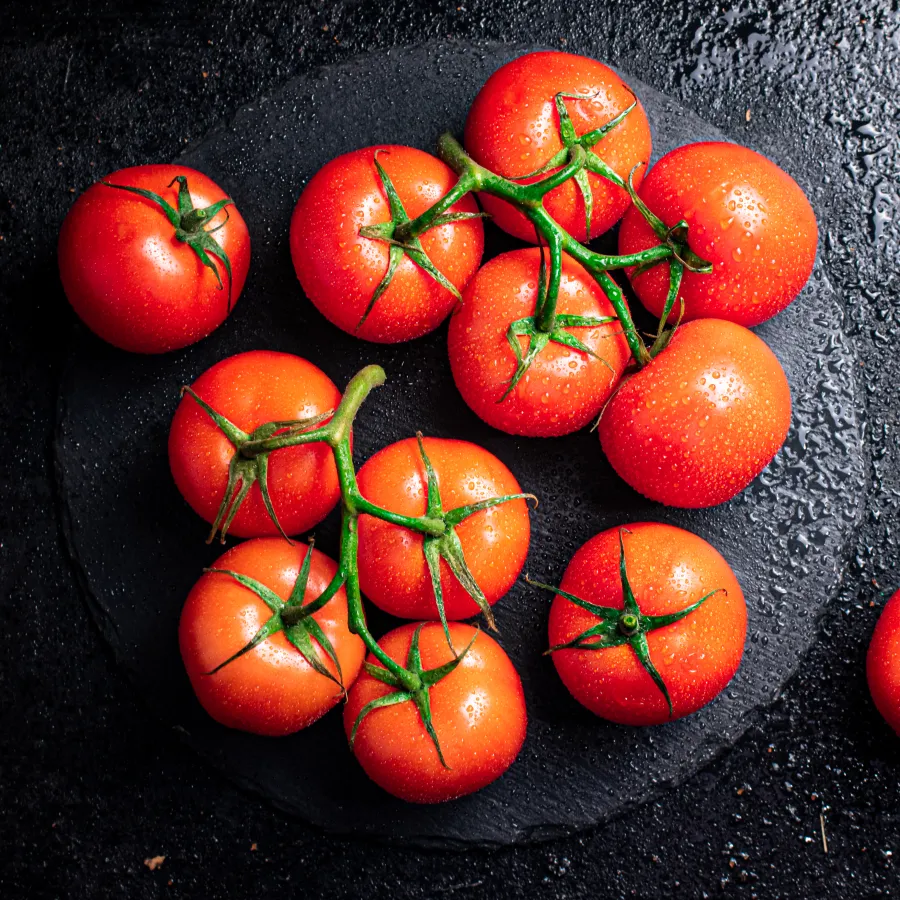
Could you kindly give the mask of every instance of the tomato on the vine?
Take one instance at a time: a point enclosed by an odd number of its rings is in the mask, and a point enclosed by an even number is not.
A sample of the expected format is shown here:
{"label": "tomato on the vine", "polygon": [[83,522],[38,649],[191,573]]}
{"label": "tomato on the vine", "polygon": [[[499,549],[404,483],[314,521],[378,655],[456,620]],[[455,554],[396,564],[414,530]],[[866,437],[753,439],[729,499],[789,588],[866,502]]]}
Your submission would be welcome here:
{"label": "tomato on the vine", "polygon": [[638,373],[624,380],[604,411],[598,426],[602,448],[614,469],[630,486],[648,498],[671,506],[694,508],[711,506],[727,501],[745,488],[769,463],[785,441],[791,418],[790,386],[778,359],[761,339],[742,326],[722,320],[702,319],[680,326],[665,349]]}
{"label": "tomato on the vine", "polygon": [[[747,611],[741,588],[726,561],[710,544],[692,533],[665,524],[637,523],[604,531],[585,543],[572,558],[550,610],[549,633],[552,658],[560,677],[575,699],[599,716],[625,725],[651,725],[686,716],[706,705],[724,689],[739,667],[746,635]],[[629,610],[629,591],[635,601]],[[623,555],[626,578],[622,578]]]}
{"label": "tomato on the vine", "polygon": [[897,591],[887,602],[876,625],[870,644],[867,656],[867,677],[870,693],[877,709],[892,729],[900,736],[900,591]]}
{"label": "tomato on the vine", "polygon": [[[205,337],[224,321],[243,289],[250,262],[250,239],[245,221],[220,187],[200,172],[180,165],[147,165],[119,170],[84,191],[62,222],[58,251],[60,274],[65,293],[76,313],[92,331],[113,345],[133,352],[158,353],[184,347]],[[130,188],[156,195],[156,199],[123,188]]]}
{"label": "tomato on the vine", "polygon": [[[455,382],[466,403],[484,422],[507,433],[539,437],[565,435],[583,427],[596,418],[621,376],[630,354],[612,305],[590,274],[572,258],[563,254],[557,314],[614,320],[597,326],[565,329],[587,347],[590,353],[550,340],[508,394],[507,389],[517,370],[517,358],[506,336],[511,323],[534,315],[540,275],[540,252],[536,247],[503,253],[481,267],[464,294],[464,303],[451,319],[448,337],[449,358]],[[518,336],[522,355],[529,349],[526,337]]]}
{"label": "tomato on the vine", "polygon": [[[526,185],[542,176],[524,177],[546,165],[565,148],[555,98],[559,93],[580,95],[562,99],[577,138],[608,124],[636,102],[636,106],[588,151],[591,156],[598,158],[624,180],[637,164],[650,160],[651,136],[646,114],[626,84],[610,68],[595,60],[563,52],[545,51],[523,55],[498,69],[486,82],[472,104],[466,122],[464,144],[471,157],[491,171]],[[573,178],[548,193],[543,202],[550,215],[570,234],[582,241],[603,233],[622,217],[630,203],[626,190],[588,169],[586,175],[589,191],[586,195]],[[481,201],[498,226],[520,239],[535,242],[534,227],[523,214],[505,201],[482,193]],[[590,235],[587,234],[585,196],[591,197]],[[635,183],[640,183],[641,170],[635,173]]]}
{"label": "tomato on the vine", "polygon": [[197,397],[247,436],[266,423],[285,423],[325,416],[337,408],[342,396],[331,380],[311,362],[291,354],[269,351],[249,351],[224,359],[207,370],[191,386],[196,397],[185,394],[177,409],[170,429],[168,448],[170,465],[176,485],[190,506],[207,521],[222,524],[223,500],[232,496],[237,500],[243,484],[250,486],[227,530],[236,536],[251,537],[279,534],[279,529],[264,501],[262,480],[267,483],[273,510],[285,534],[296,535],[313,527],[329,513],[340,497],[340,488],[331,449],[324,442],[279,449],[268,454],[264,480],[256,470],[247,471],[232,484],[233,461],[244,462],[233,442],[199,403]]}
{"label": "tomato on the vine", "polygon": [[[349,631],[347,600],[343,587],[319,609],[291,623],[290,615],[313,603],[325,591],[338,569],[333,559],[301,542],[291,544],[280,538],[261,538],[241,543],[223,554],[192,588],[182,613],[179,628],[180,652],[198,701],[215,720],[229,727],[264,735],[287,735],[306,727],[335,706],[359,672],[365,652],[363,641]],[[269,604],[279,600],[286,606],[275,616]],[[245,651],[263,629],[264,638]]]}
{"label": "tomato on the vine", "polygon": [[[527,716],[521,681],[506,652],[488,635],[460,622],[449,625],[453,651],[439,623],[426,623],[417,636],[422,668],[427,671],[449,664],[472,643],[454,670],[428,689],[430,711],[440,753],[422,721],[420,710],[412,699],[372,709],[359,722],[354,736],[353,728],[366,705],[395,691],[364,669],[352,688],[344,712],[344,725],[354,753],[368,776],[383,789],[404,800],[420,803],[437,803],[473,793],[499,778],[512,764],[524,743]],[[391,631],[378,642],[383,651],[400,665],[405,665],[418,625],[411,623]],[[370,654],[366,664],[382,665]]]}
{"label": "tomato on the vine", "polygon": [[[747,148],[727,143],[708,142],[685,145],[670,152],[657,162],[646,177],[638,193],[647,206],[669,229],[684,219],[688,226],[688,244],[695,253],[713,264],[712,274],[685,272],[679,293],[684,302],[684,321],[700,318],[721,318],[749,327],[767,320],[791,303],[810,277],[816,255],[817,231],[816,217],[804,192],[786,172],[764,157]],[[655,316],[662,315],[669,287],[669,264],[661,263],[637,275],[628,270],[636,295]],[[630,254],[655,246],[660,240],[637,208],[632,208],[624,217],[619,232],[619,253]],[[671,314],[672,321],[679,315],[678,307]]]}
{"label": "tomato on the vine", "polygon": [[[394,246],[387,241],[392,235],[385,233],[382,240],[361,235],[359,230],[396,220],[377,164],[383,167],[408,218],[416,218],[449,191],[457,179],[451,169],[435,157],[409,146],[382,145],[349,152],[329,162],[311,179],[296,204],[290,227],[290,246],[296,274],[307,297],[328,320],[348,333],[376,342],[393,343],[420,337],[435,329],[453,309],[459,298],[406,252],[397,251],[396,268],[391,272]],[[422,250],[432,265],[459,293],[480,264],[483,248],[483,228],[479,217],[439,223],[419,237]],[[475,215],[479,210],[471,194],[450,208],[449,213]],[[386,276],[390,281],[377,298]]]}
{"label": "tomato on the vine", "polygon": [[[487,604],[492,605],[510,590],[525,563],[530,540],[530,523],[526,500],[519,498],[474,511],[456,523],[452,511],[522,492],[516,479],[501,461],[478,445],[459,440],[424,438],[422,444],[435,474],[442,508],[458,541],[458,554],[452,535],[435,538],[439,565],[441,594],[447,619],[459,619],[478,615],[480,606],[471,594],[472,584],[464,585],[451,567],[463,562]],[[426,551],[427,536],[369,515],[359,516],[359,574],[361,590],[377,607],[402,618],[437,619],[439,613]],[[425,515],[429,491],[426,467],[416,439],[405,439],[382,449],[364,464],[357,475],[361,494],[369,501],[392,512],[410,517]]]}

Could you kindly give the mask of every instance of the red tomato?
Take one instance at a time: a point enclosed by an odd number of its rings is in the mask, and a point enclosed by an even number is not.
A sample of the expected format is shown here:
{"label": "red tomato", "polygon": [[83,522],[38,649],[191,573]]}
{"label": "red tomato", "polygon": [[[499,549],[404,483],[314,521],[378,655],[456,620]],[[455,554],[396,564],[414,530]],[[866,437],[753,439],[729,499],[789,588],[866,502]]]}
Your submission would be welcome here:
{"label": "red tomato", "polygon": [[602,414],[599,430],[603,450],[616,472],[635,490],[652,500],[672,506],[694,508],[711,506],[727,501],[744,489],[770,462],[784,442],[790,424],[791,404],[789,384],[777,358],[760,338],[740,325],[708,318],[680,326],[666,349],[643,370],[624,381]]}
{"label": "red tomato", "polygon": [[[443,766],[412,700],[376,709],[366,715],[359,726],[352,750],[368,776],[383,789],[404,800],[420,803],[439,803],[472,793],[498,779],[512,765],[524,742],[527,717],[521,681],[506,653],[492,638],[466,624],[451,623],[450,630],[454,650],[460,654],[476,634],[475,641],[458,667],[429,690],[433,723],[447,767]],[[345,730],[349,738],[356,720],[365,704],[394,690],[363,670],[350,692],[344,711]],[[450,662],[454,658],[440,624],[425,624],[420,633],[419,645],[423,669],[429,670]],[[394,660],[404,665],[416,625],[409,623],[385,635],[378,644]],[[371,654],[366,662],[381,666]]]}
{"label": "red tomato", "polygon": [[[707,142],[682,146],[664,156],[648,174],[638,194],[668,228],[685,219],[689,226],[688,243],[693,251],[713,264],[712,274],[684,273],[680,294],[684,302],[684,321],[708,317],[724,319],[749,327],[767,320],[789,305],[809,279],[815,258],[818,230],[813,210],[803,191],[788,174],[764,157],[744,147],[726,143]],[[664,262],[636,277],[629,271],[635,291],[646,308],[657,316],[662,314],[669,287],[669,265]],[[659,240],[638,210],[632,207],[626,215],[619,231],[619,252],[628,255],[659,244]]]}
{"label": "red tomato", "polygon": [[[414,218],[432,206],[455,184],[457,177],[441,160],[414,148],[384,144],[344,154],[325,165],[306,186],[294,210],[290,232],[291,252],[297,276],[306,295],[323,315],[344,331],[374,342],[393,343],[420,337],[437,328],[457,303],[456,297],[404,254],[388,287],[378,298],[363,324],[359,324],[389,266],[389,244],[359,235],[360,228],[392,220],[387,197],[375,165],[375,154],[390,178],[409,217]],[[421,244],[432,263],[461,292],[479,264],[483,249],[483,226],[478,218],[438,226],[421,235]],[[477,213],[478,207],[469,195],[448,210],[452,212]]]}
{"label": "red tomato", "polygon": [[[457,387],[470,408],[488,424],[508,433],[530,436],[560,436],[582,428],[596,418],[622,374],[630,354],[618,321],[596,327],[566,329],[594,352],[596,356],[551,341],[544,347],[514,389],[501,401],[518,363],[506,337],[511,322],[534,315],[540,271],[540,254],[537,248],[507,252],[489,261],[479,271],[465,292],[463,305],[451,319],[448,340],[451,367]],[[595,318],[613,317],[616,313],[598,284],[579,263],[564,254],[557,312]],[[523,356],[528,351],[528,337],[518,337]]]}
{"label": "red tomato", "polygon": [[[578,137],[608,123],[635,102],[633,94],[615,72],[595,60],[571,54],[551,51],[526,54],[501,67],[489,78],[471,106],[465,128],[465,148],[475,160],[497,174],[516,179],[540,168],[563,148],[555,96],[560,92],[587,95],[586,99],[566,99],[565,104]],[[650,128],[643,107],[639,104],[591,150],[624,180],[636,164],[649,161],[651,150]],[[587,173],[592,195],[591,237],[606,231],[622,217],[631,202],[626,191],[598,175]],[[573,178],[546,195],[544,203],[549,213],[564,229],[583,242],[586,238],[584,201]],[[482,203],[497,225],[520,239],[535,242],[534,227],[526,217],[505,201],[481,193]],[[546,176],[536,176],[519,183],[530,183]],[[635,172],[635,184],[639,182],[643,172]]]}
{"label": "red tomato", "polygon": [[[132,352],[159,353],[187,346],[206,336],[224,321],[229,311],[228,273],[221,261],[209,254],[223,285],[188,244],[176,239],[176,228],[155,201],[96,182],[81,195],[64,220],[60,235],[58,253],[61,279],[66,295],[78,315],[92,331],[113,345]],[[108,176],[106,182],[152,191],[178,210],[178,184],[170,184],[176,176],[185,176],[195,209],[205,208],[227,197],[220,187],[201,173],[181,165],[147,165],[120,170]],[[218,213],[204,226],[207,232],[220,225],[210,236],[229,257],[232,269],[231,304],[236,302],[244,286],[250,259],[250,242],[247,226],[233,204]]]}
{"label": "red tomato", "polygon": [[[630,524],[623,535],[628,580],[642,616],[665,616],[685,609],[713,591],[718,591],[680,621],[645,632],[651,662],[666,685],[673,707],[671,716],[663,693],[628,642],[602,649],[561,649],[551,655],[561,679],[575,699],[599,716],[625,725],[651,725],[686,716],[706,705],[723,690],[738,669],[744,648],[747,616],[743,593],[729,565],[712,546],[694,534],[669,525],[653,523]],[[560,589],[596,605],[620,609],[624,607],[620,565],[620,528],[613,528],[596,535],[578,550],[566,570]],[[561,595],[556,596],[551,607],[549,627],[550,646],[568,643],[602,620]]]}
{"label": "red tomato", "polygon": [[[276,736],[293,733],[316,721],[336,704],[342,695],[338,683],[315,670],[281,629],[212,674],[208,674],[248,644],[274,614],[258,595],[225,573],[205,573],[191,590],[181,616],[178,634],[182,657],[197,698],[209,714],[223,725],[259,734]],[[230,570],[260,582],[285,601],[289,599],[309,548],[303,543],[290,544],[280,538],[265,538],[243,542],[222,555],[211,568]],[[339,662],[345,688],[353,683],[361,667],[365,649],[362,640],[348,630],[347,598],[342,587],[321,609],[311,615],[324,634]],[[333,560],[314,549],[304,599],[305,606],[321,595],[338,569]],[[318,661],[337,679],[337,668],[326,649],[311,637]]]}
{"label": "red tomato", "polygon": [[869,648],[867,658],[867,676],[870,692],[876,707],[892,729],[900,735],[900,590],[888,600],[876,625]]}
{"label": "red tomato", "polygon": [[[401,618],[437,619],[438,613],[421,534],[364,514],[359,519],[359,574],[362,593],[380,608]],[[509,591],[523,567],[530,540],[530,524],[526,501],[518,498],[473,514],[454,527],[469,568],[491,606]],[[444,512],[488,499],[522,492],[517,481],[507,467],[491,453],[474,444],[457,440],[425,438],[423,444],[437,476]],[[391,444],[370,458],[358,472],[358,485],[364,498],[393,512],[407,516],[420,516],[426,513],[427,483],[425,468],[415,438]],[[459,619],[478,615],[479,608],[442,559],[440,563],[442,592],[447,619]]]}
{"label": "red tomato", "polygon": [[[312,363],[290,354],[267,351],[252,351],[229,357],[207,370],[192,386],[198,396],[247,434],[267,422],[305,419],[336,409],[342,396],[330,379]],[[214,521],[226,490],[230,463],[236,448],[194,399],[185,394],[176,410],[169,436],[169,461],[176,484],[191,507],[208,522]],[[339,500],[340,490],[332,452],[325,443],[316,443],[272,451],[269,456],[268,487],[276,515],[286,533],[292,536],[306,531],[322,520]],[[228,530],[236,536],[249,537],[278,534],[277,528],[265,509],[259,485],[255,483]]]}

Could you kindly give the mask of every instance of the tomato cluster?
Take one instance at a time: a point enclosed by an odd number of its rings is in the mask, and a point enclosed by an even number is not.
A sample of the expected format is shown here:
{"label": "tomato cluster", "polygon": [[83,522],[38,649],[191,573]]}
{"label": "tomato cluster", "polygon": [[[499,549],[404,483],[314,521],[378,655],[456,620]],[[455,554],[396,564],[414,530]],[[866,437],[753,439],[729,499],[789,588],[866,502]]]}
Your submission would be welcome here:
{"label": "tomato cluster", "polygon": [[[745,488],[776,455],[790,425],[791,399],[786,376],[772,351],[749,329],[787,307],[811,275],[817,240],[816,220],[802,191],[787,174],[755,152],[729,143],[700,143],[677,148],[642,176],[652,148],[647,116],[631,89],[608,66],[571,54],[549,52],[524,55],[495,72],[468,111],[464,148],[449,134],[440,138],[440,159],[413,148],[386,144],[351,152],[329,162],[305,186],[290,222],[290,247],[298,279],[308,299],[337,327],[373,342],[410,341],[434,330],[449,316],[449,368],[466,403],[484,422],[509,433],[533,437],[566,435],[598,420],[601,449],[622,479],[648,498],[673,507],[707,507],[727,501]],[[351,431],[356,411],[385,373],[370,365],[341,392],[313,362],[259,349],[222,360],[185,389],[168,437],[171,472],[186,501],[219,534],[250,538],[222,555],[191,589],[180,622],[180,650],[198,700],[216,721],[259,734],[282,735],[307,727],[344,698],[344,725],[352,750],[368,775],[389,792],[413,802],[438,802],[478,790],[507,771],[525,740],[527,714],[521,681],[506,653],[490,635],[460,621],[481,614],[494,629],[493,608],[521,574],[530,541],[528,498],[506,464],[471,442],[415,436],[383,448],[355,472]],[[656,725],[697,711],[721,692],[740,666],[748,620],[742,590],[726,561],[702,538],[671,526],[643,521],[603,531],[576,552],[559,587],[528,582],[554,594],[549,620],[549,652],[572,697],[599,716],[626,725]],[[98,335],[127,350],[161,353],[201,339],[223,320],[240,294],[249,264],[249,236],[230,198],[201,174],[174,166],[148,166],[117,172],[81,196],[62,227],[59,256],[63,285],[74,308]],[[900,618],[896,597],[881,622],[869,658],[869,677],[879,709],[900,729],[900,680],[895,669]],[[293,538],[313,529],[340,501],[343,518],[338,561]],[[484,215],[511,235],[533,244],[482,263]],[[366,626],[362,595],[395,617],[412,620],[376,640]],[[626,285],[659,322],[649,347],[640,336],[623,289]],[[585,244],[620,221],[617,256],[600,254]]]}

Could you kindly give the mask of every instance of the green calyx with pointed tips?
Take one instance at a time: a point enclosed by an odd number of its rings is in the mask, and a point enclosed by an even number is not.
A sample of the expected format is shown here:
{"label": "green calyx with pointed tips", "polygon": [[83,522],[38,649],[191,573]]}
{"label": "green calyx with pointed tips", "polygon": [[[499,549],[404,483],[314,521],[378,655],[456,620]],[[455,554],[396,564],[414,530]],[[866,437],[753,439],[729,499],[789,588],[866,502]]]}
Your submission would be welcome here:
{"label": "green calyx with pointed tips", "polygon": [[367,703],[361,710],[352,727],[349,742],[352,749],[359,726],[367,715],[376,709],[405,702],[414,702],[423,725],[433,744],[443,768],[450,768],[443,755],[432,718],[429,692],[431,688],[454,671],[468,653],[478,636],[477,632],[462,652],[457,655],[451,642],[450,646],[454,653],[454,658],[444,665],[428,670],[423,670],[419,646],[420,633],[425,623],[420,623],[413,633],[402,677],[388,669],[366,662],[364,667],[369,675],[394,689],[389,693]]}
{"label": "green calyx with pointed tips", "polygon": [[[232,307],[232,272],[230,260],[226,252],[212,235],[227,223],[229,215],[227,207],[235,203],[230,197],[203,208],[194,208],[186,176],[180,175],[174,178],[168,186],[178,183],[178,209],[174,208],[160,195],[146,189],[100,181],[103,186],[130,192],[153,202],[159,207],[174,227],[176,240],[188,245],[204,266],[213,272],[220,290],[224,290],[225,286],[214,258],[219,260],[227,275],[227,310],[230,315]],[[225,219],[217,225],[208,227],[219,213],[224,210]]]}
{"label": "green calyx with pointed tips", "polygon": [[532,585],[558,594],[598,618],[600,622],[565,643],[551,647],[547,653],[570,649],[601,651],[608,648],[629,644],[640,663],[656,684],[666,701],[670,718],[673,714],[673,706],[666,684],[651,658],[647,635],[655,630],[669,626],[685,618],[698,609],[710,598],[724,589],[715,589],[683,609],[671,614],[659,616],[644,615],[641,611],[628,579],[623,534],[630,533],[622,527],[619,532],[620,559],[619,568],[623,594],[623,608],[606,607],[591,603],[558,588],[538,582],[529,580]]}

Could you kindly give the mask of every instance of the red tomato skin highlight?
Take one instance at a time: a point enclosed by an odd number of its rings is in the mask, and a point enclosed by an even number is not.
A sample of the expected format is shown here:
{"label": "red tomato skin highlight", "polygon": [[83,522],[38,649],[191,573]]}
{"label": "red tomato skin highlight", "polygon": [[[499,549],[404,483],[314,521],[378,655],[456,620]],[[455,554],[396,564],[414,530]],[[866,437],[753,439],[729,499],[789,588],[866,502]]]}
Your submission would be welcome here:
{"label": "red tomato skin highlight", "polygon": [[[629,107],[636,98],[613,70],[593,59],[555,51],[545,51],[523,55],[500,68],[488,79],[470,108],[465,128],[465,148],[476,161],[504,177],[516,179],[543,166],[563,146],[559,132],[559,118],[554,99],[558,92],[583,93],[592,99],[564,101],[578,137],[602,126]],[[641,103],[592,150],[624,179],[636,164],[649,161],[652,149],[649,123]],[[596,237],[614,225],[631,205],[627,192],[598,175],[588,173],[593,196],[591,236]],[[545,197],[545,206],[552,217],[579,241],[586,240],[584,202],[574,181],[570,179]],[[535,230],[527,218],[507,202],[483,193],[480,201],[499,227],[518,238],[535,244]],[[644,171],[638,168],[634,175],[634,185],[639,186]],[[524,184],[538,180],[545,175],[519,181]]]}
{"label": "red tomato skin highlight", "polygon": [[[698,536],[673,526],[655,523],[628,524],[623,536],[629,580],[643,615],[663,615],[679,611],[717,588],[725,588],[680,622],[653,631],[646,636],[652,660],[665,681],[673,703],[674,719],[689,715],[710,702],[725,688],[739,667],[745,644],[747,616],[743,593],[729,565],[713,547]],[[570,649],[555,651],[551,656],[562,681],[576,700],[594,713],[613,722],[635,726],[661,724],[672,720],[662,693],[639,662],[632,648],[628,644],[601,650]],[[577,551],[566,571],[560,588],[591,603],[622,609],[623,599],[619,570],[619,528],[613,528],[596,535]],[[597,618],[558,594],[552,604],[549,623],[549,646],[565,643],[597,623]]]}
{"label": "red tomato skin highlight", "polygon": [[[323,372],[307,360],[289,354],[270,351],[250,351],[224,359],[203,373],[192,385],[194,392],[247,434],[266,422],[306,418],[336,409],[342,394]],[[226,489],[229,464],[235,448],[194,399],[185,394],[177,408],[169,434],[169,461],[175,482],[188,504],[206,521],[213,523]],[[317,525],[339,501],[340,489],[332,453],[325,443],[317,443],[276,450],[269,455],[268,487],[276,514],[287,535],[297,535]],[[255,537],[279,534],[266,510],[258,484],[254,484],[228,531],[237,537]]]}
{"label": "red tomato skin highlight", "polygon": [[[498,778],[512,765],[524,742],[528,717],[520,678],[504,650],[482,630],[459,667],[429,691],[433,721],[448,768],[443,767],[412,701],[373,710],[361,721],[352,751],[368,776],[384,790],[406,801],[424,804],[444,802],[478,791]],[[364,704],[392,690],[363,670],[352,688],[344,710],[344,724],[347,737]],[[420,635],[420,650],[425,670],[444,664],[453,658],[439,623],[426,623]],[[404,664],[416,623],[400,626],[378,642],[391,658]],[[460,654],[477,631],[462,622],[449,624],[454,649]],[[367,663],[377,662],[370,653]]]}
{"label": "red tomato skin highlight", "polygon": [[790,424],[791,408],[790,388],[781,365],[764,342],[744,327],[722,320],[704,319],[681,325],[667,349],[645,368],[623,382],[603,413],[598,430],[602,448],[616,472],[633,488],[646,497],[666,505],[687,508],[702,508],[725,502],[740,492],[769,464],[783,444]]}
{"label": "red tomato skin highlight", "polygon": [[[669,227],[684,219],[689,225],[688,243],[693,251],[713,264],[712,274],[685,272],[679,296],[684,300],[684,322],[699,318],[721,318],[752,328],[788,307],[809,279],[815,259],[818,233],[815,215],[805,193],[789,175],[764,157],[746,148],[726,143],[708,142],[687,145],[672,151],[654,165],[638,193],[653,212]],[[637,295],[647,309],[661,317],[669,287],[669,265],[663,262],[635,278],[633,268],[627,271]],[[657,245],[660,241],[635,207],[626,212],[619,231],[619,254],[634,253]],[[669,319],[674,322],[679,312],[676,307]]]}
{"label": "red tomato skin highlight", "polygon": [[894,593],[885,606],[877,623],[868,649],[866,666],[869,689],[874,703],[880,714],[895,732],[900,736],[900,591]]}
{"label": "red tomato skin highlight", "polygon": [[[510,394],[500,402],[518,364],[505,336],[511,322],[534,314],[540,268],[540,253],[536,247],[503,253],[486,263],[473,278],[465,292],[463,305],[451,318],[448,336],[448,351],[455,383],[466,403],[486,423],[507,433],[537,437],[561,436],[580,429],[596,419],[619,380],[631,355],[618,320],[595,328],[574,328],[569,330],[603,360],[550,341]],[[564,253],[557,312],[600,318],[616,315],[614,309],[596,282],[580,264]],[[523,355],[528,348],[524,336],[519,340]]]}
{"label": "red tomato skin highlight", "polygon": [[[350,334],[377,343],[394,343],[418,338],[437,328],[457,304],[455,296],[404,255],[389,286],[378,299],[362,327],[358,326],[374,293],[388,269],[389,244],[358,235],[361,227],[390,221],[390,208],[374,162],[375,152],[394,185],[408,215],[414,218],[429,208],[453,187],[458,177],[442,161],[420,150],[395,145],[380,145],[347,153],[327,163],[309,182],[295,206],[290,229],[290,246],[296,274],[307,297],[328,320]],[[483,251],[483,225],[479,218],[438,226],[420,236],[424,250],[438,270],[461,292],[478,267]],[[470,194],[450,208],[450,212],[478,213],[478,206]]]}
{"label": "red tomato skin highlight", "polygon": [[[435,620],[438,613],[428,566],[424,557],[424,536],[364,514],[359,518],[359,573],[361,589],[366,598],[385,611],[400,618]],[[530,540],[530,522],[526,500],[520,498],[476,513],[455,527],[468,566],[491,606],[511,589],[524,564]],[[445,511],[497,496],[521,493],[521,488],[509,468],[487,451],[470,442],[424,437],[424,446],[437,476]],[[358,472],[359,490],[366,499],[393,512],[411,516],[426,514],[427,480],[416,440],[411,438],[390,445],[371,457]],[[441,559],[441,583],[446,615],[450,621],[479,615],[478,606],[457,581],[445,561]]]}
{"label": "red tomato skin highlight", "polygon": [[[225,288],[220,290],[214,273],[203,265],[192,249],[175,238],[175,229],[157,203],[96,182],[81,195],[66,216],[61,229],[58,248],[59,269],[64,291],[76,313],[92,331],[104,340],[126,351],[145,353],[159,353],[181,348],[205,338],[228,316],[228,277],[223,265],[217,264]],[[226,197],[225,193],[205,175],[188,167],[173,165],[148,165],[118,170],[105,178],[111,183],[143,188],[157,193],[177,209],[178,184],[168,185],[176,175],[186,175],[195,208],[206,207]],[[213,235],[230,258],[233,276],[232,307],[241,295],[249,267],[251,242],[246,224],[233,204],[228,209],[228,222]],[[225,220],[224,211],[213,220],[216,226]]]}
{"label": "red tomato skin highlight", "polygon": [[[340,702],[340,692],[336,684],[315,671],[280,631],[213,674],[206,674],[247,644],[272,614],[261,599],[226,574],[206,573],[199,579],[188,596],[179,624],[179,645],[190,681],[201,705],[217,721],[225,726],[267,736],[283,736],[307,727]],[[214,568],[228,569],[253,578],[269,587],[284,600],[288,600],[308,548],[299,541],[292,545],[280,538],[262,538],[241,543],[228,551],[213,564]],[[347,629],[347,596],[342,588],[314,617],[334,647],[347,688],[359,674],[365,652],[363,641]],[[315,549],[304,599],[308,604],[324,591],[337,569],[336,562]],[[332,674],[338,675],[333,663],[313,639],[321,660]]]}

